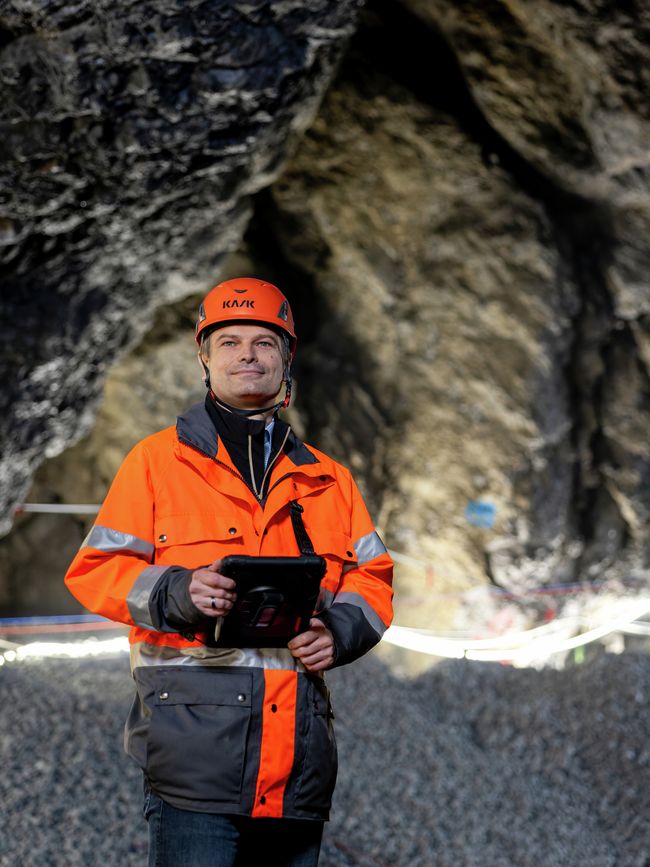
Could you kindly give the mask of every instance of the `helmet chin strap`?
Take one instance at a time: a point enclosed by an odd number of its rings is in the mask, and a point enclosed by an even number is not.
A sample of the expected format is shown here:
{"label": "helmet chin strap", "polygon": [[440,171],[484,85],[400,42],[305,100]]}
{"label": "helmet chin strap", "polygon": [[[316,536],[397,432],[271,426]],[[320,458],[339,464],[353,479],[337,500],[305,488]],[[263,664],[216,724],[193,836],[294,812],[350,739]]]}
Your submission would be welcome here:
{"label": "helmet chin strap", "polygon": [[212,399],[215,403],[228,411],[243,417],[248,417],[273,410],[274,413],[281,409],[286,409],[290,403],[292,392],[292,380],[288,365],[285,369],[285,397],[280,401],[270,406],[249,410],[245,410],[228,404],[224,401],[217,397],[210,384],[209,370],[202,360],[205,373],[204,381]]}
{"label": "helmet chin strap", "polygon": [[289,406],[291,400],[292,392],[292,380],[288,367],[285,373],[285,396],[280,406],[285,409]]}
{"label": "helmet chin strap", "polygon": [[210,396],[217,405],[226,410],[233,413],[246,418],[273,410],[274,412],[283,407],[284,401],[279,402],[271,406],[258,408],[250,410],[246,410],[233,406],[218,398],[212,389],[210,389]]}

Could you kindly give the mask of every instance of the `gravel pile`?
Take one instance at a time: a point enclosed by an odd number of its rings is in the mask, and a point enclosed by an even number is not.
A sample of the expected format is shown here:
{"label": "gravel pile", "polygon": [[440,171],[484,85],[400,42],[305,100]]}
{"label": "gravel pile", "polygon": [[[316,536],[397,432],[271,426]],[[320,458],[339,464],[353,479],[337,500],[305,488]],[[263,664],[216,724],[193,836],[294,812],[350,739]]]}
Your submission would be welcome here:
{"label": "gravel pile", "polygon": [[[326,830],[321,867],[584,867],[650,867],[650,657],[642,654],[606,655],[565,671],[525,671],[465,662],[443,663],[415,680],[399,680],[374,656],[331,674],[341,766],[332,820]],[[9,867],[39,865],[142,865],[146,863],[146,826],[140,815],[141,783],[139,772],[122,753],[121,732],[132,689],[125,656],[99,660],[28,662],[0,668],[1,706],[1,796],[0,865]]]}

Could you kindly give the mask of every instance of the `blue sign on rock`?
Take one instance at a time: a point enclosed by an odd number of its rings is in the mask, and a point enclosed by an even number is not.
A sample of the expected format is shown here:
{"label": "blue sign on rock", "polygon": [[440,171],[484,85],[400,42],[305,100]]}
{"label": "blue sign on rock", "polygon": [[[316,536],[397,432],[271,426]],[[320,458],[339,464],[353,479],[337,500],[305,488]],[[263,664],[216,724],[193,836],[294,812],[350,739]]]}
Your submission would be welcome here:
{"label": "blue sign on rock", "polygon": [[494,504],[489,502],[477,500],[470,500],[467,505],[464,512],[466,520],[472,525],[477,527],[489,529],[494,526],[496,515],[496,508]]}

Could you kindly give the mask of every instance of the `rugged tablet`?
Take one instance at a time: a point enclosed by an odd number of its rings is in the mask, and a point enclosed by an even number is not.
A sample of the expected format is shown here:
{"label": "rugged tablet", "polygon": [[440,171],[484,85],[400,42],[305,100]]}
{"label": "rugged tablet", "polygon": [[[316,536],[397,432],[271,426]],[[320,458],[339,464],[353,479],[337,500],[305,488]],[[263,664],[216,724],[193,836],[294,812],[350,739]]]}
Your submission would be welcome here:
{"label": "rugged tablet", "polygon": [[222,559],[220,573],[235,579],[237,599],[232,609],[226,616],[219,618],[215,628],[216,646],[229,647],[284,647],[293,637],[307,629],[318,599],[321,578],[325,575],[326,563],[322,557],[315,555],[292,557],[260,557],[233,555]]}

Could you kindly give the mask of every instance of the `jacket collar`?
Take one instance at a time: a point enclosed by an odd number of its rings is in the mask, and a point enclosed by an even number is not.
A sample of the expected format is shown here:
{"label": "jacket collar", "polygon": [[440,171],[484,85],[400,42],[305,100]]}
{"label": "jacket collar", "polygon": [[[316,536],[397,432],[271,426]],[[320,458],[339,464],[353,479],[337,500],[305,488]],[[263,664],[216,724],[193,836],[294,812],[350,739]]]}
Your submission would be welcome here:
{"label": "jacket collar", "polygon": [[218,436],[214,425],[203,403],[198,403],[191,406],[184,415],[178,417],[176,427],[177,436],[180,442],[198,450],[207,456],[212,458],[216,457],[218,449]]}
{"label": "jacket collar", "polygon": [[[219,438],[213,422],[203,402],[190,407],[184,415],[178,417],[176,428],[178,440],[212,458],[216,458],[219,450]],[[318,459],[309,449],[291,430],[284,447],[284,453],[292,462],[296,466],[319,463]]]}

